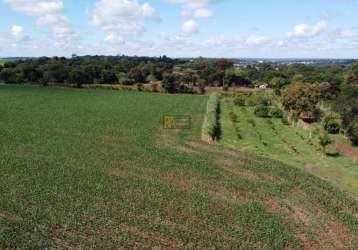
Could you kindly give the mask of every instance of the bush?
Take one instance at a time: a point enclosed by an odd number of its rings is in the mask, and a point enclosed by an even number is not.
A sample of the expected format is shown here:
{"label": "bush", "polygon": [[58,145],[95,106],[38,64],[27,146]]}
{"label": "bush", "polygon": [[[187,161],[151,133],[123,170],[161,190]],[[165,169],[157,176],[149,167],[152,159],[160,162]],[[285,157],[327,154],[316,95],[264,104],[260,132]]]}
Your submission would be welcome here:
{"label": "bush", "polygon": [[283,118],[282,116],[281,121],[283,125],[289,125],[290,124],[288,119],[287,115],[283,114]]}
{"label": "bush", "polygon": [[326,146],[324,150],[324,151],[327,156],[334,157],[338,157],[340,154],[336,147],[332,144],[330,144]]}
{"label": "bush", "polygon": [[270,111],[270,115],[274,118],[283,118],[284,114],[282,110],[281,109],[277,107],[273,107]]}
{"label": "bush", "polygon": [[252,119],[251,118],[246,121],[254,127],[256,127],[256,122]]}
{"label": "bush", "polygon": [[226,83],[223,85],[223,89],[225,92],[229,91],[230,86],[228,86],[230,85]]}
{"label": "bush", "polygon": [[319,142],[320,145],[324,148],[330,144],[331,144],[332,141],[331,140],[327,132],[325,131],[320,131],[318,136]]}
{"label": "bush", "polygon": [[238,119],[238,117],[235,113],[231,111],[229,114],[230,118],[230,119],[233,123],[237,123]]}
{"label": "bush", "polygon": [[270,111],[268,107],[266,106],[259,106],[255,108],[254,113],[257,117],[266,118],[270,117]]}
{"label": "bush", "polygon": [[271,104],[271,102],[269,98],[262,96],[257,93],[250,93],[248,96],[247,101],[247,105],[250,106],[270,106]]}
{"label": "bush", "polygon": [[191,87],[189,87],[185,85],[181,85],[178,89],[177,91],[178,93],[187,94],[194,94],[194,89]]}
{"label": "bush", "polygon": [[331,134],[335,134],[339,133],[341,126],[341,125],[339,121],[336,117],[332,116],[328,116],[324,117],[323,121],[322,121],[324,129],[329,133]]}
{"label": "bush", "polygon": [[234,104],[237,106],[241,106],[241,107],[245,106],[245,97],[240,95],[241,96],[237,96],[234,100]]}
{"label": "bush", "polygon": [[269,106],[271,103],[269,99],[265,97],[258,95],[254,95],[253,97],[253,101],[255,105],[256,106],[260,105],[261,106]]}
{"label": "bush", "polygon": [[347,133],[347,134],[353,145],[357,146],[358,144],[358,118],[355,118],[348,128]]}

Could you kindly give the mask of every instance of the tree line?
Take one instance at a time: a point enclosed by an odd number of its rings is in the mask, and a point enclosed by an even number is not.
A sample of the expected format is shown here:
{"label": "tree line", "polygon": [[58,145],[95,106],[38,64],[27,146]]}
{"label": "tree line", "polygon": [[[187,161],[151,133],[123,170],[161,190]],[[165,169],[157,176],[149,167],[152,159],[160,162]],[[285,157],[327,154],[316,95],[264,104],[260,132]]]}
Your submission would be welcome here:
{"label": "tree line", "polygon": [[[268,84],[281,99],[285,108],[294,119],[303,119],[307,121],[316,121],[321,119],[327,121],[326,127],[331,127],[338,124],[346,131],[351,141],[358,145],[358,64],[342,65],[335,64],[323,65],[318,64],[308,65],[296,63],[291,64],[267,63],[256,63],[237,65],[232,60],[200,58],[192,59],[173,59],[165,56],[159,57],[100,56],[83,56],[79,57],[74,55],[70,58],[60,57],[45,57],[8,61],[0,64],[0,82],[9,84],[13,83],[51,85],[67,85],[81,87],[86,84],[137,86],[140,91],[145,84],[152,84],[155,91],[159,85],[162,90],[168,93],[204,93],[207,87],[221,87],[225,90],[238,86],[253,87],[264,83]],[[339,114],[339,119],[334,118],[330,119],[323,117],[318,106],[322,102],[328,103],[334,113]],[[332,132],[338,129],[332,128]]]}

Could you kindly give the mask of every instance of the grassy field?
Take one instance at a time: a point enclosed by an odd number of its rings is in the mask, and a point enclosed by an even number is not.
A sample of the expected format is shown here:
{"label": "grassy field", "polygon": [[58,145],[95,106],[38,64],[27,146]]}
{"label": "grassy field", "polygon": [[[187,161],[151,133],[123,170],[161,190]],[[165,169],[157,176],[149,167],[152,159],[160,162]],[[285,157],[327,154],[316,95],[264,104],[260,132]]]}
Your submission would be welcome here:
{"label": "grassy field", "polygon": [[[128,92],[11,86],[0,86],[0,248],[63,248],[107,249],[150,248],[154,247],[178,249],[183,248],[256,249],[351,248],[358,244],[358,208],[357,201],[321,179],[283,163],[229,149],[219,145],[213,146],[200,142],[201,130],[207,97],[195,96],[173,96]],[[162,130],[163,114],[191,115],[193,120],[192,130]]]}
{"label": "grassy field", "polygon": [[[280,161],[295,166],[299,167],[314,174],[327,179],[340,187],[353,193],[358,196],[358,163],[353,161],[353,159],[344,156],[334,157],[327,157],[318,146],[318,141],[308,130],[304,130],[300,126],[284,125],[280,119],[270,118],[259,118],[254,115],[254,107],[243,107],[235,106],[231,97],[223,100],[222,124],[223,134],[221,143],[227,146]],[[230,119],[230,112],[234,112],[238,118],[238,122],[234,125]],[[338,138],[339,140],[346,141],[338,136],[332,136],[332,138]],[[238,130],[242,138],[238,138],[237,131]]]}

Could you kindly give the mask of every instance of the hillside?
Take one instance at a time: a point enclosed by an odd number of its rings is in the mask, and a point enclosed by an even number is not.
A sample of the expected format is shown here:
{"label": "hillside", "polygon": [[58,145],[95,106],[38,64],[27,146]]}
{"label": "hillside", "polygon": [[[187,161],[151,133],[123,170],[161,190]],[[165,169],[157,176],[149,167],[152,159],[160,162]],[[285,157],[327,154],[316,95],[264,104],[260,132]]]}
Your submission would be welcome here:
{"label": "hillside", "polygon": [[[354,198],[320,178],[285,163],[243,152],[220,145],[209,145],[201,142],[201,129],[208,97],[167,95],[143,93],[14,86],[0,86],[0,221],[0,248],[92,248],[101,249],[160,248],[179,249],[183,248],[256,249],[353,249],[358,243],[358,203]],[[182,130],[163,130],[163,115],[191,115],[193,128]]]}
{"label": "hillside", "polygon": [[[318,122],[311,124],[305,124],[301,121],[297,125],[289,124],[283,124],[280,118],[262,118],[255,116],[254,111],[257,106],[238,106],[233,103],[234,97],[224,97],[222,101],[222,113],[221,117],[222,131],[222,139],[220,143],[231,148],[277,160],[302,169],[320,177],[328,180],[335,185],[358,196],[358,163],[354,157],[349,157],[343,154],[335,157],[326,156],[319,144],[315,129],[322,125]],[[330,135],[331,140],[346,141],[342,135]],[[230,117],[231,112],[237,116],[237,122],[233,123]],[[262,94],[261,93],[251,94],[253,99]],[[351,149],[351,146],[347,146],[346,151],[358,149]],[[340,143],[340,148],[344,147],[344,143]],[[238,96],[248,96],[240,93]],[[352,156],[355,152],[350,152]],[[270,98],[269,94],[266,98]]]}

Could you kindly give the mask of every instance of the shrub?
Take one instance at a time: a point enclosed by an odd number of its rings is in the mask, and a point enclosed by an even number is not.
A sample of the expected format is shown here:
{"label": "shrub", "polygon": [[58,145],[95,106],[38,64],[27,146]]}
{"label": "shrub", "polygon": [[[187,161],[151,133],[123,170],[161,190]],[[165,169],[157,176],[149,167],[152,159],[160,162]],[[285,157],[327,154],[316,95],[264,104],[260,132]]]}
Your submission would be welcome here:
{"label": "shrub", "polygon": [[320,145],[324,148],[330,144],[331,144],[332,141],[331,140],[327,132],[322,130],[323,131],[320,131],[318,136],[319,142]]}
{"label": "shrub", "polygon": [[347,134],[353,145],[358,145],[358,118],[355,118],[348,128],[347,133]]}
{"label": "shrub", "polygon": [[256,127],[256,123],[253,119],[249,119],[246,121],[254,127]]}
{"label": "shrub", "polygon": [[230,86],[228,86],[230,85],[226,83],[223,85],[223,89],[225,92],[229,91]]}
{"label": "shrub", "polygon": [[282,124],[285,125],[289,125],[290,124],[288,119],[287,114],[286,116],[285,113],[281,119]]}
{"label": "shrub", "polygon": [[322,121],[324,129],[329,133],[331,134],[335,134],[339,133],[341,126],[340,121],[335,117],[331,115],[329,116],[324,117],[323,121]]}
{"label": "shrub", "polygon": [[254,113],[257,117],[266,118],[270,117],[270,111],[268,107],[266,106],[259,106],[255,108]]}
{"label": "shrub", "polygon": [[264,106],[269,106],[271,103],[269,99],[265,97],[258,95],[254,95],[253,98],[253,100],[255,104],[255,106],[259,105]]}
{"label": "shrub", "polygon": [[177,91],[178,93],[187,94],[194,94],[194,89],[191,87],[189,87],[185,85],[181,85]]}
{"label": "shrub", "polygon": [[235,113],[231,111],[229,114],[230,118],[230,119],[233,123],[237,123],[238,119],[238,117]]}
{"label": "shrub", "polygon": [[284,113],[283,112],[280,108],[276,107],[273,107],[272,109],[271,107],[270,114],[273,118],[283,118]]}
{"label": "shrub", "polygon": [[249,106],[270,106],[271,104],[271,103],[270,99],[257,93],[250,93],[249,95],[248,93],[247,104]]}
{"label": "shrub", "polygon": [[245,106],[245,97],[240,95],[241,96],[237,96],[234,100],[234,104],[237,106],[241,106],[241,107]]}
{"label": "shrub", "polygon": [[220,138],[221,131],[220,130],[220,120],[219,122],[220,116],[220,94],[218,93],[213,93],[209,98],[207,105],[207,112],[205,120],[203,126],[203,135],[211,137],[209,138],[214,141]]}
{"label": "shrub", "polygon": [[330,144],[326,146],[324,150],[324,151],[327,156],[334,157],[338,157],[340,154],[336,147],[332,144]]}

